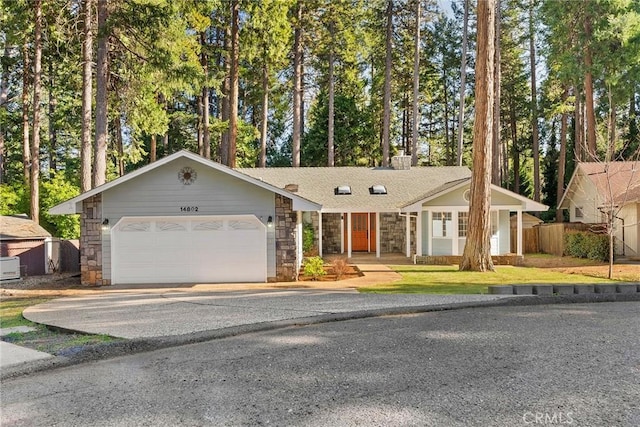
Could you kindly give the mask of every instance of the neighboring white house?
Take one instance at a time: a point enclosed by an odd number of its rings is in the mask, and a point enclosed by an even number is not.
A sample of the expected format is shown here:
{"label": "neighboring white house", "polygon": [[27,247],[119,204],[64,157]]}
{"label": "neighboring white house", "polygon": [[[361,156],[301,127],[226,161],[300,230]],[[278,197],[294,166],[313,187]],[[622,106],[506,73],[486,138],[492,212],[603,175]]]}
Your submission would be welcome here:
{"label": "neighboring white house", "polygon": [[606,223],[607,212],[613,209],[616,216],[614,224],[614,230],[616,242],[615,251],[617,255],[636,256],[640,255],[640,229],[639,225],[640,217],[640,161],[633,162],[584,162],[578,163],[559,205],[559,209],[569,209],[570,222],[579,222],[593,224],[599,224]]}
{"label": "neighboring white house", "polygon": [[[369,252],[379,257],[381,253],[403,253],[407,255],[462,255],[468,224],[470,172],[466,167],[410,167],[409,156],[395,156],[391,168],[361,168],[357,167],[232,169],[186,151],[180,151],[52,208],[51,214],[81,214],[81,276],[84,284],[235,282],[263,282],[269,280],[295,280],[302,261],[302,228],[305,221],[314,224],[317,249],[320,255],[345,253],[350,258],[353,252]],[[510,250],[510,213],[516,213],[518,238],[517,255],[522,255],[522,215],[524,211],[544,211],[546,206],[496,186],[491,187],[492,254],[507,254]]]}

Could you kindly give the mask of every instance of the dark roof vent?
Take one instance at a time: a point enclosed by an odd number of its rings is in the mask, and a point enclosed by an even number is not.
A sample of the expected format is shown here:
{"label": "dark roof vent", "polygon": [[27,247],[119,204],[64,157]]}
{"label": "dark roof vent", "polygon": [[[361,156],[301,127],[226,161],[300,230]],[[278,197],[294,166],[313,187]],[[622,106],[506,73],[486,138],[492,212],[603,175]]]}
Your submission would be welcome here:
{"label": "dark roof vent", "polygon": [[352,195],[351,188],[349,185],[341,185],[337,187],[335,187],[334,192],[335,195]]}
{"label": "dark roof vent", "polygon": [[383,195],[387,194],[387,190],[385,186],[383,185],[374,185],[368,188],[371,195]]}
{"label": "dark roof vent", "polygon": [[288,184],[286,185],[285,185],[284,189],[287,191],[294,193],[298,192],[298,184]]}

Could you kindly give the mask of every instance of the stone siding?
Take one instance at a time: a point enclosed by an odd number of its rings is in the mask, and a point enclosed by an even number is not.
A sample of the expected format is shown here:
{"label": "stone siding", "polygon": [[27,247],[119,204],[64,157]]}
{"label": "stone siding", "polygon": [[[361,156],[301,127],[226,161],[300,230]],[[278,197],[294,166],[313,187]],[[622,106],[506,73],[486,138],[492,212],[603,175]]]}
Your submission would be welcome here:
{"label": "stone siding", "polygon": [[80,219],[81,234],[80,241],[80,259],[81,281],[82,285],[99,286],[109,284],[107,280],[103,280],[102,263],[102,206],[101,193],[83,201],[83,210]]}
{"label": "stone siding", "polygon": [[292,208],[292,200],[283,196],[275,194],[275,232],[276,254],[276,281],[295,281],[297,276],[296,265],[296,227],[297,217]]}
{"label": "stone siding", "polygon": [[340,254],[341,250],[341,237],[340,233],[341,227],[341,213],[328,213],[322,215],[323,225],[323,254]]}
{"label": "stone siding", "polygon": [[[406,249],[406,230],[405,232],[406,221],[405,217],[401,216],[397,213],[380,213],[380,249],[381,253],[405,253]],[[413,255],[416,250],[416,218],[411,217],[410,222],[411,251]]]}

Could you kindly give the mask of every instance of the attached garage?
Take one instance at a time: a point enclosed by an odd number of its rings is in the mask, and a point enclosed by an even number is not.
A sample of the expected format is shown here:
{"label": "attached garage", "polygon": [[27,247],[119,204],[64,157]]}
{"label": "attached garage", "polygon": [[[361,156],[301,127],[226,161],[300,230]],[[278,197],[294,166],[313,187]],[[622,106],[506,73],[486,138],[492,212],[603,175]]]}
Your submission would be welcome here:
{"label": "attached garage", "polygon": [[123,217],[111,230],[112,284],[140,283],[209,283],[234,282],[265,282],[267,278],[267,228],[255,215],[225,215],[211,216]]}

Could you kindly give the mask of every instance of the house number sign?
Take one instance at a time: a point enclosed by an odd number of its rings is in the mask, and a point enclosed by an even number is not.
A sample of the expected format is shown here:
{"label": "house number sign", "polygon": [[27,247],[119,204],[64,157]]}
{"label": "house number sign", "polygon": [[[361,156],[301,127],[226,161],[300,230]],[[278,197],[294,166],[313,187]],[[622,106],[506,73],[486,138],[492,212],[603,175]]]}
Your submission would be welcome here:
{"label": "house number sign", "polygon": [[198,212],[199,208],[198,206],[181,206],[180,208],[180,212]]}

